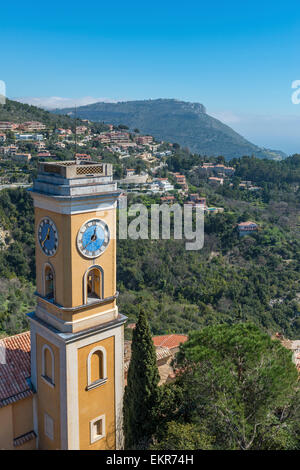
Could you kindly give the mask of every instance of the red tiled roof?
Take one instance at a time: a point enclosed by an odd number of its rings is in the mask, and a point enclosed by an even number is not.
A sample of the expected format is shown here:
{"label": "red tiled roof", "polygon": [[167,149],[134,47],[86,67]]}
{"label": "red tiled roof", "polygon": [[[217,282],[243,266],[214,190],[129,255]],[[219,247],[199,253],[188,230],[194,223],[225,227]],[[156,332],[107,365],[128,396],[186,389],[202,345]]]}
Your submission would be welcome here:
{"label": "red tiled roof", "polygon": [[180,344],[185,342],[189,339],[187,335],[179,334],[171,334],[169,335],[157,336],[153,337],[153,340],[155,347],[161,346],[166,347],[170,349],[174,348],[179,347]]}
{"label": "red tiled roof", "polygon": [[[131,358],[131,346],[132,342],[128,340],[124,340],[124,372],[126,377],[126,373],[127,374]],[[169,350],[169,348],[165,346],[156,346],[155,350],[156,354],[156,360],[158,361],[162,359],[170,357],[172,354]]]}
{"label": "red tiled roof", "polygon": [[27,397],[33,394],[30,385],[26,379],[30,378],[31,373],[30,356],[31,343],[30,342],[30,332],[29,331],[0,340],[0,408],[14,402]]}
{"label": "red tiled roof", "polygon": [[256,226],[258,225],[254,222],[250,221],[245,221],[247,222],[242,222],[237,225],[240,226],[249,226],[253,225]]}

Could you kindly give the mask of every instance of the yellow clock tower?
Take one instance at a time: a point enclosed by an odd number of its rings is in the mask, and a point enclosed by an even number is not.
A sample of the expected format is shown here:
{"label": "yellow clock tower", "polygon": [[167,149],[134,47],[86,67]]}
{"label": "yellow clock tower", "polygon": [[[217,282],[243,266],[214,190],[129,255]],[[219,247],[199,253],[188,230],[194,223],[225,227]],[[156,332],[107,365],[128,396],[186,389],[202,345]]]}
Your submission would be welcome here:
{"label": "yellow clock tower", "polygon": [[31,380],[37,394],[34,410],[34,426],[39,449],[122,449],[122,405],[124,380],[123,361],[123,329],[126,318],[118,313],[116,283],[116,208],[119,192],[112,178],[112,165],[74,161],[55,163],[41,163],[32,191],[35,213],[37,310],[29,315],[31,326]]}

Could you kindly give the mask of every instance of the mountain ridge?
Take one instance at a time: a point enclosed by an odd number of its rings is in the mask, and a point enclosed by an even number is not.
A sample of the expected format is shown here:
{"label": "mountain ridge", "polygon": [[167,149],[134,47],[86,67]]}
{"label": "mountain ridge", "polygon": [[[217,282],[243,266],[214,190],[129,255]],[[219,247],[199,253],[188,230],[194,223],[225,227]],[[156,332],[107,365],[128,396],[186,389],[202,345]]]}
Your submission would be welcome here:
{"label": "mountain ridge", "polygon": [[[281,159],[286,156],[283,152],[274,150],[264,149],[250,142],[227,125],[206,113],[206,107],[202,103],[187,102],[179,100],[158,98],[154,100],[122,101],[115,103],[100,102],[78,107],[76,111],[79,118],[86,119],[97,122],[103,122],[116,125],[123,124],[133,129],[137,128],[143,133],[147,133],[160,140],[179,143],[181,146],[188,147],[192,152],[212,156],[223,155],[227,160],[236,157],[241,157],[245,155],[254,155],[259,158]],[[75,107],[52,110],[54,114],[66,114],[70,116],[75,116]]]}

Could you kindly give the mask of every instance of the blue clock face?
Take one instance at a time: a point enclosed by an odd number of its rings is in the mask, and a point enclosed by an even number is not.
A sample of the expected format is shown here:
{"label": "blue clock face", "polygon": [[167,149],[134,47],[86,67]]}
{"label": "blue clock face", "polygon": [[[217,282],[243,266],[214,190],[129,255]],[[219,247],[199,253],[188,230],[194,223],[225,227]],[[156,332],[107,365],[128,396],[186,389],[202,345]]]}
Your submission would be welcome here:
{"label": "blue clock face", "polygon": [[58,244],[58,236],[56,227],[53,221],[49,218],[44,218],[40,223],[38,229],[38,238],[42,251],[48,256],[53,256],[57,250]]}
{"label": "blue clock face", "polygon": [[98,219],[94,219],[85,223],[81,228],[78,233],[77,240],[77,245],[80,252],[86,257],[91,258],[95,258],[101,255],[104,251],[108,245],[109,241],[109,231],[108,227],[106,223]]}

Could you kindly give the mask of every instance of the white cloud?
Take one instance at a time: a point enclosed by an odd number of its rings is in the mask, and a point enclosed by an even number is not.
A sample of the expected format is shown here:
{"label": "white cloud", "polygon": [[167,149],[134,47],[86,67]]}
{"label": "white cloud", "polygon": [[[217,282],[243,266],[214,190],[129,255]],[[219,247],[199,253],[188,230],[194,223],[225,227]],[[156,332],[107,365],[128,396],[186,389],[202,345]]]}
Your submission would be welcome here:
{"label": "white cloud", "polygon": [[77,98],[70,98],[58,97],[54,96],[52,97],[18,97],[13,99],[22,103],[26,103],[32,105],[48,109],[53,109],[60,108],[58,109],[69,107],[86,105],[98,102],[115,102],[117,101],[107,98],[97,98],[89,96]]}

